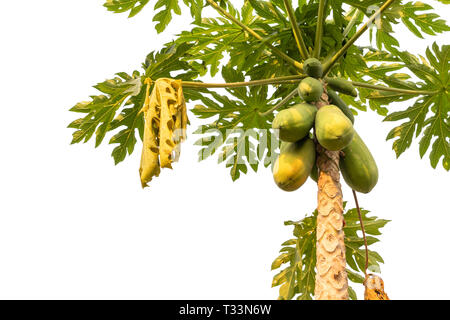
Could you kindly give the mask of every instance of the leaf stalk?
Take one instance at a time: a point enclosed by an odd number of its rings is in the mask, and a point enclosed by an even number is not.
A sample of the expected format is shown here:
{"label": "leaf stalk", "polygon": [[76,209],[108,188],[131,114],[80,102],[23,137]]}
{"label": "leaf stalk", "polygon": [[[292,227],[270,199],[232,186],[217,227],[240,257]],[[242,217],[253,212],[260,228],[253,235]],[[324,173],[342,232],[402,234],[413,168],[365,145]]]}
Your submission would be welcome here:
{"label": "leaf stalk", "polygon": [[262,37],[252,29],[234,17],[229,13],[222,8],[216,3],[212,0],[206,0],[212,7],[222,15],[237,25],[257,39],[264,42],[264,44],[270,48],[274,54],[275,54],[287,62],[295,66],[298,70],[302,70],[302,64],[294,59],[293,59],[269,43],[264,41],[263,37]]}
{"label": "leaf stalk", "polygon": [[318,15],[317,25],[316,29],[315,40],[314,46],[313,57],[318,58],[320,57],[321,48],[323,32],[324,18],[325,9],[327,0],[320,0],[319,4]]}
{"label": "leaf stalk", "polygon": [[387,0],[368,20],[345,44],[324,66],[324,76],[328,73],[332,67],[347,51],[362,34],[368,29],[372,22],[384,12],[395,0]]}
{"label": "leaf stalk", "polygon": [[413,90],[397,88],[392,88],[378,85],[374,85],[362,82],[352,81],[351,82],[352,84],[357,87],[361,87],[365,88],[378,90],[383,91],[402,93],[414,95],[431,95],[436,94],[439,92],[438,90],[434,91],[422,90]]}
{"label": "leaf stalk", "polygon": [[290,1],[291,0],[283,0],[284,2],[285,7],[288,14],[294,35],[301,57],[306,60],[309,57],[307,48],[303,39],[301,31],[298,25],[292,5]]}
{"label": "leaf stalk", "polygon": [[353,27],[356,23],[357,21],[363,13],[358,9],[356,9],[356,10],[350,21],[346,27],[343,32],[343,36],[345,39]]}
{"label": "leaf stalk", "polygon": [[208,83],[189,81],[183,81],[182,83],[183,87],[188,88],[231,88],[251,86],[265,85],[284,84],[293,84],[297,83],[302,79],[306,77],[306,75],[292,75],[290,76],[277,77],[266,79],[256,80],[244,82],[219,83]]}
{"label": "leaf stalk", "polygon": [[260,113],[261,116],[266,116],[270,114],[279,108],[283,106],[291,100],[294,96],[298,94],[298,89],[296,88],[283,99],[277,104],[273,107],[267,111],[263,113]]}

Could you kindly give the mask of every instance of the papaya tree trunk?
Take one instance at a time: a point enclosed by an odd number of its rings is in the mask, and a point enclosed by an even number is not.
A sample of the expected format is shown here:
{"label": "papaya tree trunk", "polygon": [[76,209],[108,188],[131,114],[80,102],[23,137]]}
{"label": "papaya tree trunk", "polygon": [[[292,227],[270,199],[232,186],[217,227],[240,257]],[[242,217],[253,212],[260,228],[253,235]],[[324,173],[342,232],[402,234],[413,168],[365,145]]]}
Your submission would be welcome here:
{"label": "papaya tree trunk", "polygon": [[[317,226],[316,233],[317,237],[316,248],[316,261],[315,300],[348,300],[348,281],[346,269],[346,264],[344,234],[343,200],[340,182],[339,161],[339,151],[328,151],[317,143],[317,166],[319,171],[318,186],[318,207]],[[319,109],[328,99],[325,91],[322,97],[322,101],[316,104]]]}

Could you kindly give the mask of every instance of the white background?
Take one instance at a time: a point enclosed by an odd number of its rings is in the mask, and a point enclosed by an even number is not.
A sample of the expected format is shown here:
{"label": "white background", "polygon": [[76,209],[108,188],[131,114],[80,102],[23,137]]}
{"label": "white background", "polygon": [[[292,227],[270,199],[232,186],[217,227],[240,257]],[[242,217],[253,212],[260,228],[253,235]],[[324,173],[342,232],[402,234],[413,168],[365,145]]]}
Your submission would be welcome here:
{"label": "white background", "polygon": [[[140,188],[138,173],[141,144],[137,144],[135,153],[118,166],[114,166],[110,153],[113,147],[107,143],[94,150],[93,143],[69,146],[72,130],[65,127],[78,116],[67,109],[96,92],[91,86],[121,71],[129,72],[139,68],[148,51],[157,50],[178,32],[189,27],[189,16],[177,17],[164,34],[158,36],[152,27],[150,6],[133,19],[106,12],[101,1],[84,0],[10,1],[2,3],[0,14],[0,85],[1,97],[0,138],[2,150],[0,160],[0,298],[7,299],[251,299],[277,299],[278,288],[271,289],[272,272],[270,266],[282,242],[290,238],[292,229],[283,225],[283,221],[300,219],[316,207],[316,187],[311,180],[295,193],[285,193],[276,187],[268,169],[246,175],[233,184],[227,170],[214,159],[197,163],[197,149],[192,143],[198,138],[191,134],[183,147],[181,159],[173,171],[165,170],[145,191]],[[386,261],[381,270],[388,294],[394,299],[414,299],[449,298],[450,279],[447,275],[449,262],[449,177],[440,164],[436,170],[431,168],[428,158],[420,160],[416,140],[411,148],[397,160],[385,137],[394,123],[381,123],[382,117],[370,111],[358,116],[355,126],[375,155],[380,171],[380,182],[370,194],[360,196],[361,205],[380,217],[392,220],[383,231],[382,242],[376,247]],[[398,27],[397,37],[407,51],[424,54],[425,47],[437,39],[439,44],[448,43],[448,34],[421,40]],[[450,15],[449,8],[434,1],[425,1],[432,4],[443,18]],[[353,208],[350,189],[344,185],[344,196]],[[198,123],[191,114],[192,130]],[[396,105],[391,110],[397,110],[407,105]]]}

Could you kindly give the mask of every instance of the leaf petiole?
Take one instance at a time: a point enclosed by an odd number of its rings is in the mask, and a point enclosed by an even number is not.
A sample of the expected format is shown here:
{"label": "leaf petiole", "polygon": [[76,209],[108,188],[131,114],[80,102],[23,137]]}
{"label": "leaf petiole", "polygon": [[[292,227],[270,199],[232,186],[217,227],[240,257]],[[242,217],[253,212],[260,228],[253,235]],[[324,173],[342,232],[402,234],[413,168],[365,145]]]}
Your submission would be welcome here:
{"label": "leaf petiole", "polygon": [[328,1],[324,0],[320,0],[319,4],[318,15],[316,31],[314,47],[313,55],[315,58],[319,58],[320,56],[322,40],[323,32],[324,17],[326,2]]}
{"label": "leaf petiole", "polygon": [[234,17],[218,5],[212,0],[206,0],[214,9],[240,27],[253,36],[257,39],[264,42],[264,44],[270,48],[274,54],[275,54],[287,62],[295,66],[298,70],[302,70],[302,64],[294,59],[293,59],[269,43],[264,41],[263,37],[262,37],[252,29]]}
{"label": "leaf petiole", "polygon": [[304,41],[302,36],[301,31],[296,20],[294,11],[292,6],[290,0],[284,0],[284,4],[287,11],[292,28],[294,35],[300,54],[303,59],[307,59],[308,57],[308,52]]}
{"label": "leaf petiole", "polygon": [[189,81],[183,81],[182,83],[183,87],[190,88],[230,88],[252,86],[264,85],[285,84],[293,84],[297,83],[302,79],[306,77],[306,75],[292,75],[290,76],[277,77],[266,79],[249,81],[245,82],[218,83],[208,83]]}
{"label": "leaf petiole", "polygon": [[402,93],[414,95],[431,95],[439,93],[439,91],[438,90],[434,91],[420,90],[413,90],[397,88],[393,88],[376,85],[369,84],[363,82],[351,81],[352,84],[357,87],[361,87],[365,88],[378,90],[383,91]]}
{"label": "leaf petiole", "polygon": [[325,75],[329,72],[332,67],[346,52],[363,33],[368,29],[372,22],[380,16],[395,0],[387,0],[366,22],[345,44],[329,61],[325,64],[323,74]]}
{"label": "leaf petiole", "polygon": [[263,113],[260,113],[261,116],[266,116],[284,105],[290,101],[294,96],[298,94],[298,89],[296,88],[283,99],[277,104],[269,110]]}

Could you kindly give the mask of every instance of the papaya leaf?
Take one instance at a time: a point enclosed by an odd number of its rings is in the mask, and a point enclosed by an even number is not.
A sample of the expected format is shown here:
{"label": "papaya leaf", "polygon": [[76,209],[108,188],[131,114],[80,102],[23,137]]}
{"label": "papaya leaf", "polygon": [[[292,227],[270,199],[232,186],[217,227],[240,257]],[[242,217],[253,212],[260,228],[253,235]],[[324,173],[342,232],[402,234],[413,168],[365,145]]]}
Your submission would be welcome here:
{"label": "papaya leaf", "polygon": [[445,20],[440,19],[439,14],[422,11],[426,11],[433,10],[433,7],[428,4],[421,2],[409,2],[400,6],[402,11],[401,20],[409,30],[419,38],[424,38],[422,34],[435,35],[446,31],[450,31],[450,27],[446,25]]}
{"label": "papaya leaf", "polygon": [[145,72],[145,76],[154,80],[165,77],[186,80],[191,80],[196,78],[201,70],[196,66],[188,63],[187,61],[191,56],[189,51],[193,45],[185,43],[177,43],[173,42],[165,45],[165,47],[158,52],[154,51],[148,54],[143,65]]}
{"label": "papaya leaf", "polygon": [[143,8],[150,0],[108,0],[104,3],[104,7],[106,7],[108,11],[111,11],[117,13],[121,13],[125,12],[130,11],[129,16],[130,17],[132,17],[139,13]]}
{"label": "papaya leaf", "polygon": [[210,73],[212,76],[216,75],[219,70],[220,62],[227,50],[231,50],[231,43],[235,44],[240,41],[245,41],[245,37],[242,29],[228,22],[221,19],[208,19],[204,18],[195,28],[188,32],[186,31],[182,32],[176,41],[179,44],[183,44],[188,43],[192,44],[189,54],[197,60],[201,60],[204,68],[210,65]]}
{"label": "papaya leaf", "polygon": [[154,15],[153,20],[157,23],[155,27],[158,33],[163,32],[172,19],[172,12],[178,15],[182,14],[181,13],[181,9],[178,3],[178,0],[158,0],[155,5],[154,10],[162,9]]}
{"label": "papaya leaf", "polygon": [[[178,15],[181,15],[181,9],[179,5],[180,0],[157,0],[154,6],[154,11],[159,11],[153,16],[153,21],[157,23],[155,28],[159,33],[165,30],[165,29],[172,19],[172,12]],[[119,13],[129,12],[129,18],[133,17],[139,13],[149,2],[151,0],[107,0],[104,4],[108,11]],[[200,21],[202,10],[205,5],[203,0],[183,0],[184,4],[190,7],[190,12],[195,21]]]}
{"label": "papaya leaf", "polygon": [[104,94],[90,97],[92,100],[88,102],[82,102],[75,105],[70,111],[88,114],[84,118],[76,120],[69,125],[69,128],[77,129],[73,134],[73,138],[72,143],[78,143],[82,141],[87,142],[95,132],[96,136],[96,147],[100,145],[106,134],[111,128],[111,123],[115,117],[117,110],[122,107],[129,97],[137,95],[141,91],[142,85],[139,72],[135,72],[132,77],[120,72],[120,76],[105,81],[94,86],[98,90]]}
{"label": "papaya leaf", "polygon": [[[266,86],[249,88],[242,87],[227,89],[228,94],[235,99],[210,91],[206,92],[199,98],[203,104],[196,105],[191,111],[200,119],[218,118],[211,123],[200,126],[194,133],[203,135],[195,144],[201,147],[199,151],[199,160],[203,160],[219,151],[219,163],[225,162],[226,167],[230,169],[230,174],[233,181],[239,178],[242,173],[246,174],[248,165],[256,172],[259,164],[262,160],[265,166],[269,165],[273,149],[272,145],[279,143],[270,131],[272,115],[266,116],[260,115],[272,106],[267,103],[272,100],[268,95],[268,90]],[[231,68],[223,68],[222,75],[227,82],[243,81],[243,74]]]}
{"label": "papaya leaf", "polygon": [[[413,138],[423,135],[419,143],[419,148],[420,156],[423,157],[429,148],[432,140],[435,139],[432,145],[430,155],[429,154],[431,167],[435,168],[442,157],[442,164],[445,170],[450,170],[450,126],[449,119],[450,113],[449,70],[450,50],[450,46],[445,45],[440,48],[434,43],[431,50],[427,47],[426,54],[428,60],[422,57],[420,59],[409,53],[403,52],[399,54],[406,66],[412,73],[423,81],[418,91],[419,96],[413,105],[405,110],[393,112],[386,116],[385,121],[396,121],[407,120],[391,130],[387,136],[387,140],[393,139],[393,149],[398,157],[411,145]],[[420,94],[421,90],[427,90],[425,94]],[[400,99],[393,99],[397,101]]]}
{"label": "papaya leaf", "polygon": [[112,121],[110,131],[124,126],[126,127],[111,137],[109,144],[118,144],[118,146],[114,148],[112,155],[116,164],[124,160],[127,155],[131,155],[134,150],[135,145],[137,141],[135,134],[137,128],[140,139],[142,139],[143,135],[144,123],[143,114],[138,112],[144,103],[145,97],[145,90],[141,90],[139,94],[130,98],[125,105],[125,107],[117,117]]}
{"label": "papaya leaf", "polygon": [[215,76],[219,71],[219,64],[228,52],[239,52],[239,54],[231,55],[231,63],[236,66],[241,70],[249,70],[253,68],[256,63],[260,63],[267,59],[268,55],[266,49],[265,43],[268,42],[272,43],[278,41],[279,34],[277,29],[270,26],[259,17],[255,16],[249,2],[245,2],[240,13],[228,4],[228,7],[234,17],[263,37],[264,41],[261,41],[251,36],[240,27],[226,19],[222,17],[214,18],[204,18],[200,21],[194,23],[195,27],[189,31],[183,31],[176,40],[178,44],[185,43],[193,44],[190,54],[197,60],[201,60],[204,67],[210,67],[210,75]]}
{"label": "papaya leaf", "polygon": [[[286,241],[282,244],[281,253],[273,262],[271,268],[273,270],[282,269],[273,277],[272,287],[280,286],[279,295],[279,299],[286,300],[295,298],[299,300],[312,300],[314,296],[315,281],[316,251],[316,229],[317,209],[311,214],[299,221],[286,221],[284,225],[294,226],[293,234],[295,238]],[[365,260],[364,239],[359,235],[360,227],[357,210],[354,208],[344,211],[344,218],[346,222],[344,229],[346,248],[346,255],[348,266],[347,273],[349,280],[355,284],[362,284],[364,280],[364,271]],[[364,223],[369,247],[374,243],[378,242],[381,234],[380,229],[384,227],[389,221],[372,216],[368,216],[369,211],[361,209],[362,219]],[[380,263],[383,263],[383,258],[376,252],[369,249],[369,269],[374,272],[380,272]],[[349,285],[349,297],[354,300],[358,299],[355,292]],[[344,210],[347,204],[344,201]]]}
{"label": "papaya leaf", "polygon": [[367,62],[397,62],[401,60],[395,55],[390,52],[377,49],[369,46],[370,47],[359,47],[362,52],[364,49],[368,49],[367,50],[364,54],[364,60]]}
{"label": "papaya leaf", "polygon": [[[376,28],[372,29],[375,34],[376,42],[379,49],[384,47],[390,51],[396,51],[396,47],[399,47],[399,41],[392,35],[393,31],[392,26],[401,22],[415,35],[420,38],[424,38],[424,34],[430,35],[434,35],[445,32],[450,30],[445,21],[438,16],[440,15],[429,11],[434,10],[432,6],[419,1],[414,2],[396,1],[375,21]],[[386,1],[380,0],[367,0],[363,1],[353,0],[345,0],[341,2],[351,5],[351,6],[360,10],[367,16],[371,15]],[[445,4],[447,0],[441,1]]]}
{"label": "papaya leaf", "polygon": [[348,288],[348,291],[350,300],[357,300],[357,295],[356,293],[350,285]]}
{"label": "papaya leaf", "polygon": [[276,1],[267,1],[253,0],[249,0],[249,2],[255,11],[256,14],[262,18],[266,19],[266,21],[271,22],[277,22],[286,26],[290,23],[289,22],[286,17],[286,13],[282,11],[284,10],[277,5]]}

